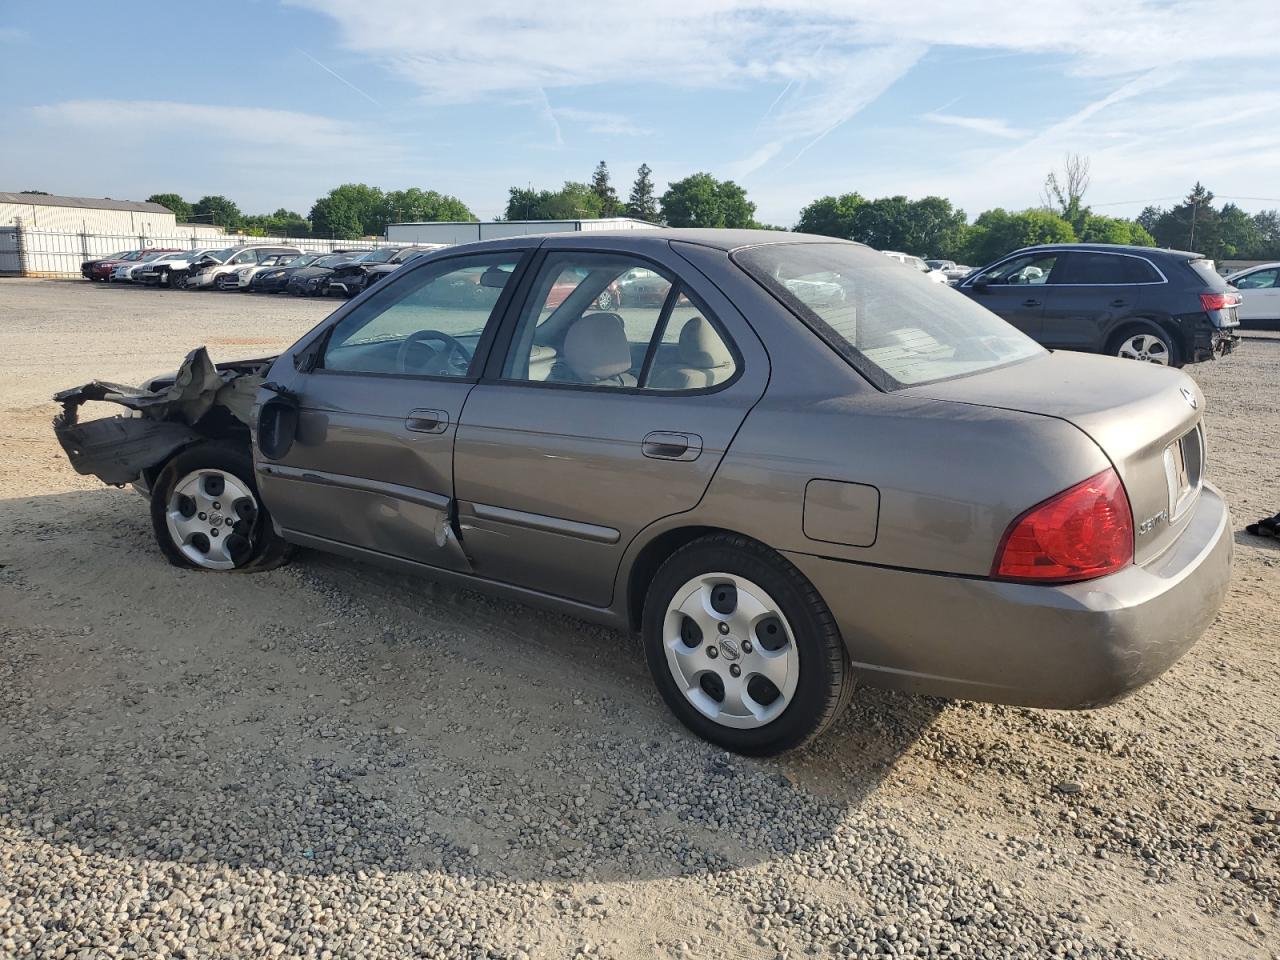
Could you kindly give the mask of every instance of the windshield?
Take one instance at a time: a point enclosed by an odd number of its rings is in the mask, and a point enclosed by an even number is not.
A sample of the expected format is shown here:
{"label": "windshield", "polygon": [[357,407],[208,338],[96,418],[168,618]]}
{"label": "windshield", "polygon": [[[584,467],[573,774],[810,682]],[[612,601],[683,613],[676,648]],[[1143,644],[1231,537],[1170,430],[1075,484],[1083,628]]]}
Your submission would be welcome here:
{"label": "windshield", "polygon": [[329,267],[341,263],[348,262],[351,258],[345,254],[336,254],[332,255],[320,257],[312,262],[312,265],[319,267]]}
{"label": "windshield", "polygon": [[881,389],[890,390],[969,375],[1044,354],[1038,344],[968,297],[862,246],[849,243],[777,243],[748,248],[733,254],[733,259],[847,361]]}

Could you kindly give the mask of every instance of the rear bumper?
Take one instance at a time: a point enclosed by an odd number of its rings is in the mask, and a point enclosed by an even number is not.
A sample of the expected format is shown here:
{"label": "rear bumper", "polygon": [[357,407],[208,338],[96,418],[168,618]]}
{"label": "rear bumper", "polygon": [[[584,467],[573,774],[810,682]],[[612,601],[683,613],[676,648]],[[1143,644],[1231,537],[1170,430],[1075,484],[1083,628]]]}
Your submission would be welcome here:
{"label": "rear bumper", "polygon": [[1200,362],[1223,357],[1233,352],[1240,342],[1237,326],[1217,327],[1205,322],[1196,327],[1190,353],[1192,362]]}
{"label": "rear bumper", "polygon": [[787,556],[813,582],[832,610],[862,681],[923,694],[1045,708],[1080,709],[1112,702],[1165,672],[1196,642],[1215,616],[1226,593],[1231,569],[1232,543],[1227,507],[1216,489],[1205,484],[1188,528],[1168,550],[1155,560],[1094,581],[1060,586],[1035,586],[873,567],[799,554]]}

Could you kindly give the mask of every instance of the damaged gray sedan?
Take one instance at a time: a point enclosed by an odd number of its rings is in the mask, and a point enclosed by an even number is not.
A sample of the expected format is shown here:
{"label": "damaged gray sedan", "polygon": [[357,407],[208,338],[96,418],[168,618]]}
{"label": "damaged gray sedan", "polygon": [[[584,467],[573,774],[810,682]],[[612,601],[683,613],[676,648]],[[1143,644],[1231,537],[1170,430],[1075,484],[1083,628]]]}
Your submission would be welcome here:
{"label": "damaged gray sedan", "polygon": [[[265,569],[298,544],[391,565],[640,632],[657,688],[679,719],[700,735],[740,753],[770,754],[806,743],[833,723],[860,682],[934,695],[1061,709],[1106,704],[1159,675],[1190,647],[1216,614],[1230,579],[1231,541],[1223,499],[1207,480],[1202,395],[1182,372],[1045,350],[972,301],[858,244],[785,233],[670,230],[515,238],[452,248],[418,259],[341,308],[278,357],[216,366],[197,349],[175,374],[135,388],[97,382],[62,393],[56,432],[75,469],[148,494],[157,542],[172,563],[207,570]],[[655,296],[601,309],[602,295],[643,277]],[[79,423],[79,406],[90,399],[122,404],[129,415]]]}

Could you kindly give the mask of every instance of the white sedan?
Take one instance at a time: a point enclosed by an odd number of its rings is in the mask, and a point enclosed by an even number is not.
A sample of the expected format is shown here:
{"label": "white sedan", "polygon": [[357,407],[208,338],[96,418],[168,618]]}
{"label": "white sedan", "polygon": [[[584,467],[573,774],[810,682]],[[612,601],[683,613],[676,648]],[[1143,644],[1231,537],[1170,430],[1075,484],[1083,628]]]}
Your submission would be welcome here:
{"label": "white sedan", "polygon": [[947,275],[941,270],[936,270],[930,267],[922,258],[896,251],[881,251],[884,255],[922,272],[932,280],[941,283],[947,283]]}
{"label": "white sedan", "polygon": [[1280,263],[1274,262],[1255,266],[1228,276],[1226,280],[1240,292],[1241,302],[1237,308],[1237,316],[1242,322],[1255,321],[1280,321]]}

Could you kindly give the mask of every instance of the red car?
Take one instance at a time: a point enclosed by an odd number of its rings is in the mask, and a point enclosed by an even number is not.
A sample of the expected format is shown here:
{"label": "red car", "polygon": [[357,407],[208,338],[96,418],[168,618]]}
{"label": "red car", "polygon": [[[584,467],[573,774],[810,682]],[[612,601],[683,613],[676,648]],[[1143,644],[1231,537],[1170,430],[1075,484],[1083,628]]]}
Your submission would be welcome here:
{"label": "red car", "polygon": [[153,248],[155,247],[129,251],[107,258],[89,261],[82,264],[82,275],[93,281],[108,281],[114,268],[123,263],[139,261],[149,254],[157,253],[178,252],[181,248]]}

